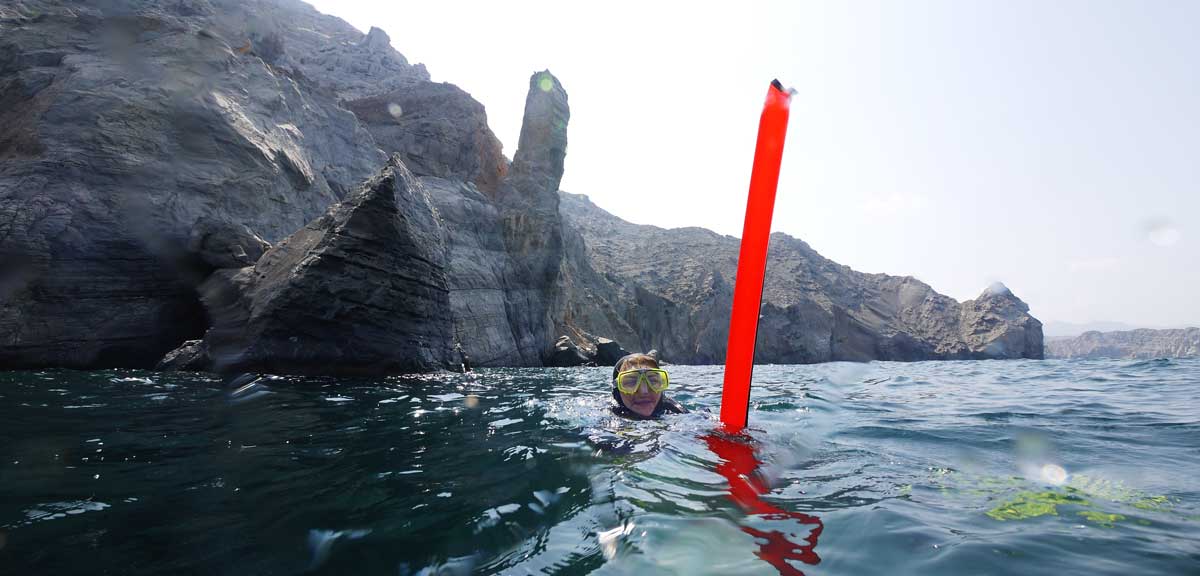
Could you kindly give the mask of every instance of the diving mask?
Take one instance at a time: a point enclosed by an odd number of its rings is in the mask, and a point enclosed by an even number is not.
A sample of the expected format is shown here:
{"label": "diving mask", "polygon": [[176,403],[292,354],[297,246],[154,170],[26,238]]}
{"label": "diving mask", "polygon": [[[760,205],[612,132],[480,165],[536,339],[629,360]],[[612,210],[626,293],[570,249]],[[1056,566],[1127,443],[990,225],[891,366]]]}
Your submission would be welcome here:
{"label": "diving mask", "polygon": [[668,388],[669,378],[666,370],[655,368],[642,368],[619,372],[616,377],[616,385],[618,390],[626,394],[635,394],[643,381],[645,382],[648,390],[657,394]]}

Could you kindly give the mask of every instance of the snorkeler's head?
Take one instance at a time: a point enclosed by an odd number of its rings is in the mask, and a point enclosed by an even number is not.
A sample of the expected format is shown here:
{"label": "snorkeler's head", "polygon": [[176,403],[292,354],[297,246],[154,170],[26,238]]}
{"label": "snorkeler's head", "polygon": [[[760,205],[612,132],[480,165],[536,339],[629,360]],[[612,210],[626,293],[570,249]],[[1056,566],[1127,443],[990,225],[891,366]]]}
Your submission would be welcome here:
{"label": "snorkeler's head", "polygon": [[643,368],[659,368],[657,357],[651,354],[639,353],[633,353],[622,357],[615,363],[612,375],[614,385],[618,374],[622,371]]}
{"label": "snorkeler's head", "polygon": [[643,417],[652,417],[658,407],[667,384],[667,375],[659,366],[658,360],[655,355],[638,353],[624,356],[615,363],[613,373],[613,395],[622,406],[637,415]]}

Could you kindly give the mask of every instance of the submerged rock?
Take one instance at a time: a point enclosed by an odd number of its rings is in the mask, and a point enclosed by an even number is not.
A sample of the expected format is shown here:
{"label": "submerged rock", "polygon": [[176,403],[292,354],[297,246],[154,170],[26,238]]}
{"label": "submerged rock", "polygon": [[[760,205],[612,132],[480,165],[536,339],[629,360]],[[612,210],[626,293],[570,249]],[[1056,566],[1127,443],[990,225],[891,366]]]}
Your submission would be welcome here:
{"label": "submerged rock", "polygon": [[455,362],[441,227],[426,190],[395,156],[383,171],[343,201],[267,252],[253,267],[218,271],[204,285],[204,299],[214,322],[204,339],[217,372],[255,371],[288,374],[385,374],[441,368]]}

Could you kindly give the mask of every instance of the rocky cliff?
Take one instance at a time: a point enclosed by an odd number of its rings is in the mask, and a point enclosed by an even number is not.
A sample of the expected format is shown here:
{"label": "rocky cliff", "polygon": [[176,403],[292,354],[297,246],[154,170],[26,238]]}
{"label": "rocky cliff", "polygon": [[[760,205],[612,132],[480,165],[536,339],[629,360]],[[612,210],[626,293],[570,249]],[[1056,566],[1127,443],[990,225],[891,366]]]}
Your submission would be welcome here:
{"label": "rocky cliff", "polygon": [[568,110],[566,94],[559,82],[547,70],[531,76],[520,140],[511,168],[494,187],[478,187],[475,181],[428,176],[420,179],[431,192],[446,229],[448,283],[455,339],[474,366],[541,366],[555,339],[553,314],[562,252],[557,188],[563,174]]}
{"label": "rocky cliff", "polygon": [[[386,157],[351,112],[338,105],[339,97],[355,94],[375,76],[417,81],[425,76],[387,46],[297,2],[124,1],[50,2],[21,0],[0,6],[0,255],[4,262],[0,291],[0,366],[88,366],[145,365],[186,338],[202,335],[207,322],[195,288],[212,269],[187,244],[202,219],[244,226],[268,241],[277,241],[316,217],[381,166]],[[340,61],[371,62],[362,73],[341,72]]]}
{"label": "rocky cliff", "polygon": [[565,150],[566,95],[548,72],[535,75],[526,112],[530,117],[512,173],[479,103],[453,85],[432,83],[423,66],[409,64],[379,28],[365,34],[294,0],[98,0],[83,2],[20,0],[0,7],[0,367],[69,366],[73,367],[148,366],[184,340],[201,338],[214,318],[201,301],[200,286],[216,271],[252,265],[269,245],[305,228],[379,170],[393,153],[448,216],[440,225],[454,344],[488,365],[539,365],[553,338],[548,302],[558,266],[557,184]]}
{"label": "rocky cliff", "polygon": [[[451,366],[536,366],[657,348],[672,362],[722,362],[738,241],[700,229],[666,230],[625,224],[579,197],[560,194],[570,113],[566,91],[548,70],[531,75],[518,148],[509,162],[489,127],[484,107],[455,85],[432,82],[423,66],[410,64],[376,27],[365,34],[296,0],[20,0],[0,4],[0,368],[151,366],[163,357],[163,367],[315,373],[381,373]],[[962,305],[911,278],[861,274],[822,258],[798,239],[774,236],[759,346],[759,361],[1039,357],[1042,351],[1040,326],[1020,300],[1000,286]]]}
{"label": "rocky cliff", "polygon": [[1096,359],[1100,358],[1129,359],[1179,358],[1200,356],[1200,328],[1193,327],[1184,329],[1141,329],[1108,332],[1090,331],[1076,337],[1050,340],[1045,343],[1046,358],[1075,358]]}
{"label": "rocky cliff", "polygon": [[[776,232],[771,239],[756,357],[760,363],[803,363],[836,360],[902,360],[1042,357],[1041,323],[1028,314],[1028,306],[1001,284],[990,287],[977,299],[961,303],[940,294],[915,278],[861,273],[824,258],[800,240]],[[683,363],[722,363],[739,248],[739,240],[699,228],[665,229],[628,223],[598,208],[584,196],[564,193],[560,204],[567,237],[563,284],[565,292],[560,331],[586,339],[593,334],[613,335],[629,349],[657,349],[666,360]]]}

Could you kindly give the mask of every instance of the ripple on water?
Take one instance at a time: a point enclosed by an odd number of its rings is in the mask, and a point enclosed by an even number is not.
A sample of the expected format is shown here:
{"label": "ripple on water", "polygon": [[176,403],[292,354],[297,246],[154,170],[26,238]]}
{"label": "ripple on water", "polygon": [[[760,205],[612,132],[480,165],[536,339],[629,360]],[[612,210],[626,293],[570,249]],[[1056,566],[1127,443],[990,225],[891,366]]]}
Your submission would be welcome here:
{"label": "ripple on water", "polygon": [[16,572],[153,574],[163,563],[162,548],[138,543],[168,541],[172,569],[197,573],[431,574],[566,573],[629,574],[861,574],[1190,573],[1200,560],[1185,551],[1200,549],[1200,406],[1197,402],[1200,361],[879,363],[757,367],[749,437],[723,444],[714,433],[721,381],[720,367],[672,366],[672,393],[693,411],[652,423],[621,420],[609,413],[609,369],[500,369],[376,379],[266,378],[241,395],[228,395],[215,377],[198,374],[48,371],[0,373],[0,457],[2,554]]}

